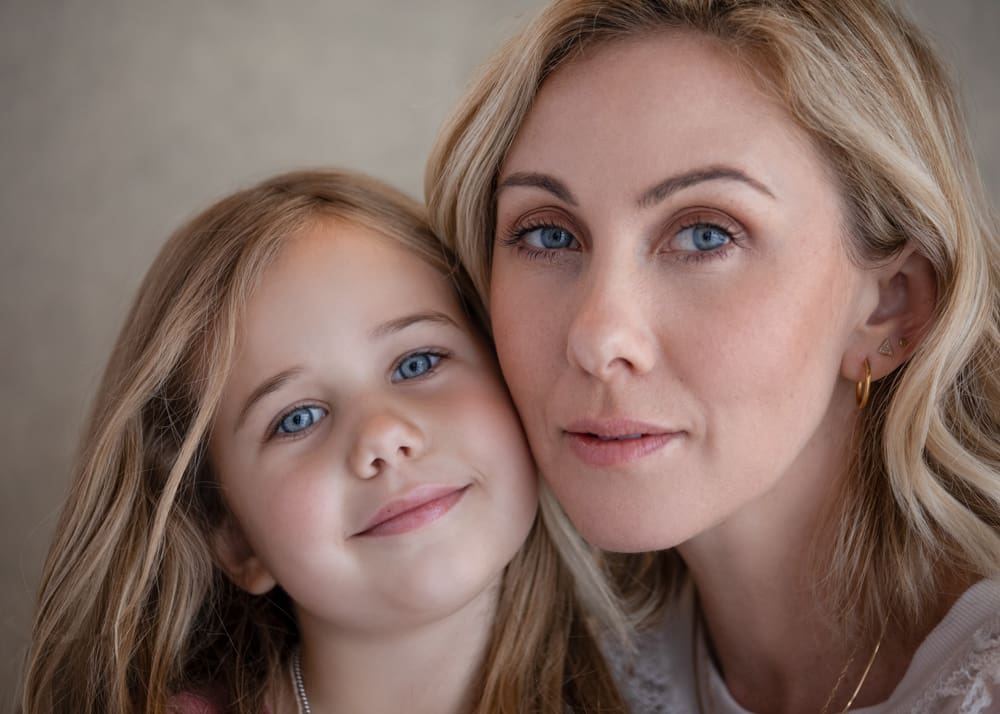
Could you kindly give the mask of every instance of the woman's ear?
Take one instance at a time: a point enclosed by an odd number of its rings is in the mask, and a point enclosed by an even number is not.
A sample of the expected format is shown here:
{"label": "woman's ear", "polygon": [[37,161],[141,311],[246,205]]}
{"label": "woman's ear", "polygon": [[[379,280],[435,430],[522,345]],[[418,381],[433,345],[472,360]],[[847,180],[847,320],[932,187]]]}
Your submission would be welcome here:
{"label": "woman's ear", "polygon": [[212,547],[216,559],[232,582],[242,589],[254,595],[263,595],[276,586],[277,582],[265,565],[256,555],[243,534],[239,525],[231,515],[227,515],[224,522],[217,527],[212,537]]}
{"label": "woman's ear", "polygon": [[907,246],[901,253],[888,263],[872,271],[872,277],[877,283],[878,302],[867,320],[858,330],[851,348],[845,354],[842,372],[846,378],[857,381],[864,378],[864,360],[868,360],[873,381],[889,374],[909,359],[925,335],[933,319],[937,298],[937,284],[936,275],[930,261],[911,246]]}

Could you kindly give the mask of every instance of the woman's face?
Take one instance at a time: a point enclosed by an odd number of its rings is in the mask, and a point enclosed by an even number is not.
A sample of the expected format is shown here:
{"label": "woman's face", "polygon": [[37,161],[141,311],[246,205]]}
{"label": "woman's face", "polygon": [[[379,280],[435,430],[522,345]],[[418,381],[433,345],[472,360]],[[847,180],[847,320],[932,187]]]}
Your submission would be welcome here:
{"label": "woman's face", "polygon": [[786,476],[843,458],[842,447],[854,416],[853,391],[866,354],[861,327],[878,304],[878,286],[848,259],[839,194],[825,164],[805,134],[718,41],[691,34],[665,34],[599,48],[559,69],[544,85],[500,170],[490,304],[500,361],[542,472],[572,520],[591,542],[612,550],[631,551],[671,547],[781,493],[795,492]]}

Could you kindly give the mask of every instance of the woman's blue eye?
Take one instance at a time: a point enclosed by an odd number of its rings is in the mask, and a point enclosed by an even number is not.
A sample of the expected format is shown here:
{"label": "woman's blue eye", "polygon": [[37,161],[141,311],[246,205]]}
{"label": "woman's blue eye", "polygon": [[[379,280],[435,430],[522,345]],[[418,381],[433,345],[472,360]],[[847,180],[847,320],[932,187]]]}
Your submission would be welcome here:
{"label": "woman's blue eye", "polygon": [[536,249],[555,250],[576,247],[576,240],[572,233],[564,229],[554,226],[543,226],[522,233],[523,242]]}
{"label": "woman's blue eye", "polygon": [[429,372],[437,365],[442,355],[426,352],[409,355],[404,358],[395,369],[391,376],[391,381],[395,383],[419,377]]}
{"label": "woman's blue eye", "polygon": [[710,224],[697,224],[683,229],[677,234],[672,243],[673,250],[706,252],[723,247],[732,241],[732,235],[724,229]]}
{"label": "woman's blue eye", "polygon": [[300,432],[307,429],[327,415],[327,410],[321,407],[315,406],[303,406],[292,410],[282,417],[275,431],[278,434],[292,434]]}

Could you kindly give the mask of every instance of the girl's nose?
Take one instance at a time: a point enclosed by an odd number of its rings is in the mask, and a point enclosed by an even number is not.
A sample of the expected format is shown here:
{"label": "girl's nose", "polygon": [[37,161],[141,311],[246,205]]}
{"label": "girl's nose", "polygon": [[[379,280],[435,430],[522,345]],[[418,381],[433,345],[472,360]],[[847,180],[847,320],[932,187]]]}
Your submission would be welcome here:
{"label": "girl's nose", "polygon": [[649,309],[648,301],[641,298],[642,287],[631,274],[596,276],[592,273],[584,276],[583,297],[576,305],[567,337],[567,358],[570,364],[603,381],[607,381],[619,376],[644,374],[652,370],[656,357],[656,337],[649,327],[653,316],[646,314]]}
{"label": "girl's nose", "polygon": [[418,427],[400,415],[385,411],[367,417],[360,426],[357,438],[349,456],[349,467],[354,474],[360,478],[371,478],[386,470],[397,468],[408,460],[417,459],[422,455],[425,445],[424,435]]}

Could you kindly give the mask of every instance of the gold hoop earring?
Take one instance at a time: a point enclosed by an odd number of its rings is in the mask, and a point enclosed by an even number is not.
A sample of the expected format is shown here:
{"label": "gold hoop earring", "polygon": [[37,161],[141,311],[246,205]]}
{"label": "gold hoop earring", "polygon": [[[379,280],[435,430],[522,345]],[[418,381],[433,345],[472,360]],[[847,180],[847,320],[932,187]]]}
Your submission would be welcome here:
{"label": "gold hoop earring", "polygon": [[865,409],[869,400],[871,381],[871,372],[869,360],[866,358],[864,362],[865,376],[863,380],[859,380],[856,384],[856,401],[858,410],[861,411]]}

